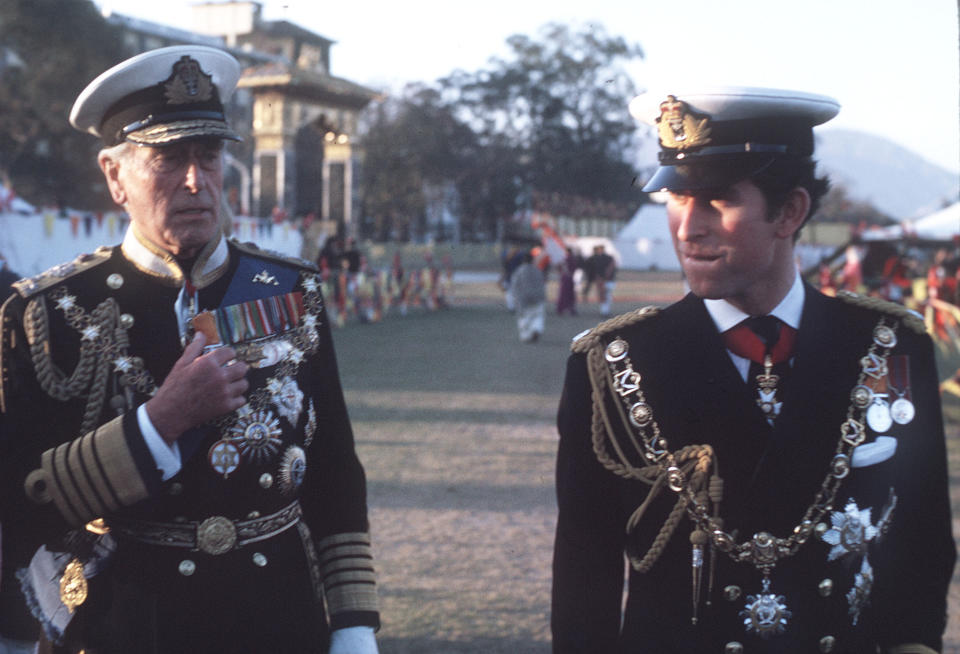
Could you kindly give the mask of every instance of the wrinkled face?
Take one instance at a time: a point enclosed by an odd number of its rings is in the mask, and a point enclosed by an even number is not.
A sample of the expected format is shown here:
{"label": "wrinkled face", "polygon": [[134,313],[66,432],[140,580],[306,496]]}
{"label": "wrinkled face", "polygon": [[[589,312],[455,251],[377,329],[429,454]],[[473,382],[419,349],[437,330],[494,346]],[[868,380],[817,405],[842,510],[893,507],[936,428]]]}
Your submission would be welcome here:
{"label": "wrinkled face", "polygon": [[728,187],[703,191],[679,191],[670,193],[667,203],[668,220],[676,252],[692,292],[702,298],[727,300],[749,313],[758,300],[764,300],[783,279],[783,239],[778,236],[776,223],[767,219],[768,209],[764,196],[758,187],[748,179]]}
{"label": "wrinkled face", "polygon": [[101,163],[115,201],[125,208],[142,235],[164,250],[181,257],[193,256],[216,235],[219,223],[219,210],[222,187],[222,141],[214,138],[183,141],[160,147],[131,146],[124,155],[114,159],[115,165]]}

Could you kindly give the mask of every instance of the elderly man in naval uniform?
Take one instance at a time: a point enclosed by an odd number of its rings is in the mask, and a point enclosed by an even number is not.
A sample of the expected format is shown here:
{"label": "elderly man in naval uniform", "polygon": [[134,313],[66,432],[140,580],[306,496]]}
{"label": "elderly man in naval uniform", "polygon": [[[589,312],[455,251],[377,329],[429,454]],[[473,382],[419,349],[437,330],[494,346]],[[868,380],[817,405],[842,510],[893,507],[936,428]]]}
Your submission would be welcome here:
{"label": "elderly man in naval uniform", "polygon": [[221,232],[222,149],[224,140],[238,139],[225,119],[224,106],[240,75],[239,63],[223,50],[197,46],[177,46],[148,52],[118,64],[91,82],[78,98],[69,117],[73,126],[103,139],[98,161],[113,199],[129,213],[131,223],[123,241],[18,283],[2,314],[2,402],[4,426],[0,452],[5,550],[24,559],[18,576],[28,603],[55,651],[106,653],[257,652],[364,654],[377,652],[374,631],[379,623],[367,520],[364,473],[356,453],[315,268],[227,240]]}
{"label": "elderly man in naval uniform", "polygon": [[815,172],[813,127],[834,117],[840,105],[824,96],[768,89],[722,88],[637,98],[631,112],[657,127],[660,167],[643,190],[666,192],[668,225],[691,293],[666,309],[648,307],[611,319],[574,340],[558,414],[560,440],[557,465],[558,523],[555,542],[552,623],[554,652],[747,653],[927,653],[940,651],[946,616],[946,592],[954,563],[944,438],[933,349],[919,319],[899,306],[849,294],[830,299],[800,280],[793,245],[828,186]]}

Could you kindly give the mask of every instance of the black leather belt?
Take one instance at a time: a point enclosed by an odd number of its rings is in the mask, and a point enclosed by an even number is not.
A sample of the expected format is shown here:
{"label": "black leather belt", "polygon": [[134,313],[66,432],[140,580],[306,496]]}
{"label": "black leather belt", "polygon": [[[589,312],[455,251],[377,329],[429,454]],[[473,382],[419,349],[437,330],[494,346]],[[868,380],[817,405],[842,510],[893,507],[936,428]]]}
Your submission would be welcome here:
{"label": "black leather belt", "polygon": [[275,513],[258,518],[243,520],[232,520],[223,516],[213,516],[201,521],[170,523],[117,519],[107,521],[112,532],[124,537],[152,545],[189,549],[213,555],[223,554],[248,544],[272,538],[296,524],[302,518],[302,510],[298,502],[294,502]]}

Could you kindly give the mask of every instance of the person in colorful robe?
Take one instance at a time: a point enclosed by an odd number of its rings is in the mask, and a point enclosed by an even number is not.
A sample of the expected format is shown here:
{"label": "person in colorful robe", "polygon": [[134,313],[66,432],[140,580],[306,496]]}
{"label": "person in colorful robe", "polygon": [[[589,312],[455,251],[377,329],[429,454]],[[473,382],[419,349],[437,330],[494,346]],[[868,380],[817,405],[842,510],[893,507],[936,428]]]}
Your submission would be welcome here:
{"label": "person in colorful robe", "polygon": [[176,46],[143,53],[108,70],[85,87],[71,111],[71,125],[103,139],[98,161],[113,199],[129,213],[131,224],[120,246],[102,248],[19,283],[2,310],[2,387],[3,433],[0,442],[0,518],[21,562],[16,576],[53,652],[119,653],[284,652],[375,653],[379,619],[367,516],[364,472],[356,454],[316,268],[224,238],[220,225],[224,141],[238,138],[226,121],[223,105],[241,75],[238,62],[224,51],[203,46]]}
{"label": "person in colorful robe", "polygon": [[643,190],[667,192],[667,218],[690,293],[667,308],[647,307],[608,320],[574,340],[558,412],[559,446],[556,477],[559,512],[553,564],[552,627],[554,652],[761,653],[928,653],[940,651],[946,620],[946,593],[955,561],[943,426],[932,345],[918,316],[895,304],[842,292],[831,299],[800,280],[793,247],[802,225],[813,215],[829,183],[815,171],[813,128],[836,115],[840,105],[829,97],[774,89],[722,88],[637,99],[630,105],[634,115],[654,125],[660,140],[660,166]]}

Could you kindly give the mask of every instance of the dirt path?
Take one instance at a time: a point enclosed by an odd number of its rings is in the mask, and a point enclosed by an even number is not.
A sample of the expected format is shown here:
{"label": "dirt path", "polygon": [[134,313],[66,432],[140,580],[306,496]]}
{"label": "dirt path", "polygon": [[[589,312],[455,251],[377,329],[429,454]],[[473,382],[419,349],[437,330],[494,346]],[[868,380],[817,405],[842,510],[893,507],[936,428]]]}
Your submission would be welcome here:
{"label": "dirt path", "polygon": [[[546,335],[536,344],[519,344],[512,316],[498,305],[501,296],[492,284],[457,286],[453,309],[431,314],[416,312],[370,325],[353,325],[334,333],[338,356],[360,454],[367,471],[372,532],[379,571],[383,624],[379,639],[382,654],[549,653],[549,603],[553,532],[556,514],[553,485],[556,438],[554,422],[570,337],[600,320],[595,304],[583,306],[579,317],[548,316]],[[616,311],[627,311],[646,297],[662,303],[680,294],[679,281],[661,276],[618,285]],[[960,405],[948,410],[956,528],[960,529]],[[960,579],[954,578],[947,652],[960,652]]]}

